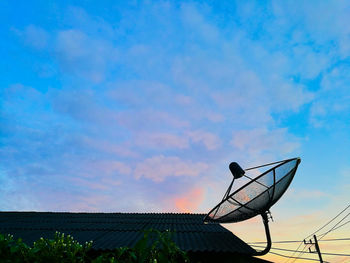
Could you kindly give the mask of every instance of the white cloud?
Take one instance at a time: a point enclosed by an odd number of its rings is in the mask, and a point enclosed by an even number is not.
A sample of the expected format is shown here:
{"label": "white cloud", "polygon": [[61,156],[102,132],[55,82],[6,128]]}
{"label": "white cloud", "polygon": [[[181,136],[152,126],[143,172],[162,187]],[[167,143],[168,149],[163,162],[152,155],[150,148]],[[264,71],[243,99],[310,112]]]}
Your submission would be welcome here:
{"label": "white cloud", "polygon": [[[29,46],[46,53],[38,61],[49,58],[46,65],[58,66],[56,72],[58,91],[48,86],[47,96],[17,85],[6,91],[11,98],[12,111],[29,118],[8,123],[12,144],[9,148],[21,154],[2,152],[13,161],[26,160],[42,162],[63,174],[83,173],[88,178],[96,179],[96,188],[102,189],[107,177],[97,177],[100,173],[110,176],[115,175],[128,187],[134,188],[134,178],[148,178],[149,191],[155,190],[159,182],[175,176],[178,181],[201,176],[208,167],[221,170],[225,159],[236,157],[257,162],[262,159],[272,159],[295,151],[301,142],[291,132],[309,132],[308,127],[304,130],[297,123],[300,116],[308,113],[310,103],[310,120],[322,124],[332,115],[345,124],[349,107],[348,77],[349,69],[345,62],[349,45],[348,5],[340,2],[333,5],[286,2],[258,6],[253,3],[236,5],[239,14],[232,19],[231,12],[219,11],[205,4],[142,3],[129,9],[121,5],[106,21],[93,10],[86,11],[76,7],[69,8],[62,23],[50,25],[50,31],[45,31],[42,27],[30,25],[19,34]],[[45,176],[50,172],[42,172],[37,177],[55,185],[54,177]],[[23,175],[35,169],[24,164],[16,165]],[[140,208],[145,204],[143,195],[134,200],[135,207]],[[39,117],[37,104],[45,107],[46,118]],[[94,180],[83,181],[89,188],[93,187]],[[48,154],[54,155],[55,163],[46,160]],[[96,204],[91,193],[91,206],[104,201],[102,197]],[[321,89],[318,91],[318,76],[321,80]],[[56,132],[46,132],[47,126]],[[91,169],[79,169],[83,164]],[[11,130],[20,130],[20,136]],[[116,199],[123,194],[115,193]],[[46,124],[45,129],[37,127]]]}
{"label": "white cloud", "polygon": [[136,165],[134,172],[135,177],[138,179],[144,177],[152,180],[155,182],[160,182],[168,177],[177,176],[197,176],[204,172],[208,168],[207,164],[199,162],[186,161],[182,160],[178,157],[172,156],[168,157],[161,155],[145,159],[145,160],[140,163]]}
{"label": "white cloud", "polygon": [[231,141],[231,144],[242,152],[246,152],[251,156],[258,156],[264,153],[273,153],[283,155],[290,153],[297,149],[299,147],[299,143],[296,138],[294,138],[287,133],[287,129],[283,128],[269,130],[264,128],[255,128],[257,129],[245,130],[241,130],[233,133],[233,137]]}
{"label": "white cloud", "polygon": [[38,50],[42,50],[48,47],[49,41],[50,36],[48,32],[42,28],[38,26],[34,25],[28,25],[23,31],[19,30],[16,29],[15,31],[19,36],[23,38],[24,42],[30,46]]}
{"label": "white cloud", "polygon": [[157,129],[161,130],[165,127],[177,128],[182,128],[190,126],[190,124],[188,120],[184,118],[183,119],[173,115],[167,112],[163,111],[152,110],[144,109],[145,110],[135,111],[133,110],[120,112],[115,115],[117,119],[119,124],[128,128],[139,131],[147,130],[152,129],[152,130]]}
{"label": "white cloud", "polygon": [[181,17],[183,21],[186,25],[187,26],[191,28],[193,33],[199,34],[199,36],[207,40],[217,40],[219,36],[219,33],[216,27],[206,21],[205,17],[200,13],[196,6],[195,6],[191,4],[182,4],[181,7]]}
{"label": "white cloud", "polygon": [[84,165],[84,171],[87,172],[91,172],[101,173],[102,176],[106,176],[117,173],[123,175],[127,175],[131,173],[131,168],[127,165],[119,161],[109,160],[101,160],[99,161],[90,161]]}
{"label": "white cloud", "polygon": [[57,58],[63,71],[69,72],[97,83],[104,81],[108,69],[109,71],[108,65],[115,63],[118,56],[118,51],[109,40],[101,39],[89,36],[84,32],[74,29],[60,31],[57,35],[56,50]]}
{"label": "white cloud", "polygon": [[218,149],[221,145],[221,141],[217,135],[213,133],[207,132],[200,130],[195,130],[197,131],[192,131],[188,133],[190,140],[196,143],[201,143],[209,150],[213,150]]}
{"label": "white cloud", "polygon": [[159,148],[163,149],[172,148],[184,149],[189,147],[189,145],[188,138],[168,133],[160,133],[154,132],[156,133],[138,133],[137,132],[135,141],[134,141],[137,146],[139,146],[147,148]]}

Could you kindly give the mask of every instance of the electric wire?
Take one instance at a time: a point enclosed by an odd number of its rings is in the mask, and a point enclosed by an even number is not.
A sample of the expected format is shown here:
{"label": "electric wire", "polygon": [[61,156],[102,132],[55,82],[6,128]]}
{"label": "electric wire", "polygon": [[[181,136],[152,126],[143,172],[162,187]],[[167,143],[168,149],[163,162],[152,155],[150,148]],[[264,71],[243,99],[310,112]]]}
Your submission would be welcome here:
{"label": "electric wire", "polygon": [[[297,243],[301,242],[300,240],[294,241],[294,240],[292,241],[274,241],[271,243]],[[250,242],[246,244],[261,244],[266,243],[266,241],[262,241],[260,242]]]}
{"label": "electric wire", "polygon": [[[322,238],[330,232],[332,232],[336,227],[339,224],[347,217],[350,215],[350,213],[349,213],[344,217],[337,223],[328,231],[323,234],[319,239],[318,237],[318,241],[321,241]],[[350,205],[349,205],[344,209],[335,217],[331,220],[325,225],[313,233],[312,235],[316,233],[320,230],[322,229],[335,219],[341,214],[345,211],[350,207]],[[302,250],[303,251],[298,253],[300,254],[297,256],[300,256],[307,251],[305,251],[304,250],[308,244],[306,244]],[[309,236],[304,239],[304,240],[309,237],[311,236]],[[293,260],[292,263],[296,261],[294,260]],[[301,246],[299,244],[299,247],[297,249]],[[295,253],[294,251],[293,255]]]}
{"label": "electric wire", "polygon": [[[347,224],[350,223],[350,220],[337,227],[332,230],[334,231]],[[323,235],[327,232],[317,235],[319,236]]]}
{"label": "electric wire", "polygon": [[[307,258],[301,257],[297,257],[289,256],[281,254],[274,252],[269,252],[269,253],[277,255],[283,257],[291,259],[300,259],[307,260],[316,261],[320,261],[317,259]],[[324,262],[326,262],[325,260]]]}
{"label": "electric wire", "polygon": [[348,256],[349,258],[350,254],[346,254],[332,253],[322,252],[322,255],[326,255],[341,256]]}
{"label": "electric wire", "polygon": [[[325,242],[344,241],[350,241],[350,238],[346,237],[347,238],[335,238],[331,239],[317,240],[321,242]],[[289,240],[285,240],[283,241],[276,241],[272,243],[276,244],[280,244],[297,243],[302,242],[304,241]],[[260,244],[267,243],[263,241],[261,242],[253,242],[247,243],[254,247],[263,247],[265,246],[254,245],[256,244]],[[293,260],[294,258],[294,261],[299,258],[302,259],[300,256],[302,254],[299,254],[299,257],[293,257],[293,255],[287,260],[291,259]],[[302,251],[295,250],[291,250],[283,249],[290,252],[295,252],[293,253],[294,255],[296,251],[300,253]],[[283,248],[270,248],[272,249],[279,250],[283,250],[281,249]],[[303,254],[305,248],[303,248]],[[272,253],[271,251],[268,253]],[[346,256],[348,255],[343,255]],[[306,248],[306,245],[305,246]]]}
{"label": "electric wire", "polygon": [[[350,256],[350,254],[346,254],[334,253],[322,252],[322,255],[327,255],[342,256]],[[284,251],[293,252],[300,252],[302,251],[298,251],[289,249],[278,248],[274,248],[272,247],[271,249]],[[265,247],[263,246],[254,246],[257,247]],[[315,253],[313,252],[307,252],[310,253]]]}
{"label": "electric wire", "polygon": [[[275,241],[272,243],[297,243],[302,242],[304,241],[296,240],[287,240],[285,241]],[[321,240],[322,242],[325,241],[333,241],[346,240],[350,240],[350,238],[340,238],[338,239],[327,239]],[[263,241],[259,242],[249,242],[246,244],[261,244],[266,243],[266,241]]]}
{"label": "electric wire", "polygon": [[[311,247],[310,243],[308,248],[307,244],[304,244],[304,246],[302,249],[301,253],[300,251],[296,258],[300,257],[305,253],[307,249]],[[290,262],[293,263],[297,260],[295,258],[293,261]],[[304,243],[299,244],[299,245],[297,249],[301,246],[300,245]],[[292,256],[296,253],[294,252],[293,252]],[[288,259],[287,263],[289,261]]]}
{"label": "electric wire", "polygon": [[317,240],[322,242],[327,241],[337,241],[350,240],[350,238],[339,238],[337,239],[331,239],[319,240]]}
{"label": "electric wire", "polygon": [[340,224],[344,219],[350,215],[350,213],[347,214],[347,215],[340,220],[337,224],[333,226],[333,228],[328,231],[321,236],[318,240],[320,240],[329,233],[333,231],[334,231],[334,230],[338,224]]}
{"label": "electric wire", "polygon": [[[304,240],[312,236],[318,232],[323,229],[327,226],[332,222],[345,211],[350,207],[350,204],[346,207],[334,217],[324,225],[308,236],[304,239]],[[304,243],[302,241],[297,248],[296,250],[299,250],[300,246]],[[306,247],[307,249],[307,245],[304,244],[304,246],[302,250],[303,251],[304,251]],[[300,252],[298,256],[299,257],[305,252]],[[288,258],[288,260],[284,262],[286,263],[290,260]],[[291,262],[291,263],[295,262],[295,259]],[[290,256],[294,256],[295,252],[294,253]]]}
{"label": "electric wire", "polygon": [[340,215],[350,207],[350,204],[340,212],[328,222],[323,226],[317,230],[313,233],[306,237],[305,239],[310,237],[311,236],[312,236],[324,228],[328,225],[333,221]]}
{"label": "electric wire", "polygon": [[[301,255],[306,252],[305,247],[306,249],[308,244],[304,244],[304,248],[300,251],[301,250],[298,250],[303,243],[303,241],[289,240],[285,240],[287,241],[277,241],[272,243],[300,243],[296,250],[289,251],[294,253],[289,257],[288,258],[287,262],[291,259],[295,259],[291,262],[294,262],[297,258],[301,259]],[[350,240],[350,238],[329,239],[325,240],[321,240],[324,236],[330,232],[335,230],[349,223],[350,221],[348,221],[339,226],[338,226],[346,217],[350,215],[350,213],[344,217],[335,225],[328,231],[322,234],[319,235],[322,236],[318,241],[335,241],[346,240]],[[345,208],[339,213],[324,225],[308,236],[304,239],[304,240],[310,237],[326,227],[327,226],[337,218],[345,211],[350,207],[350,205],[349,205]],[[256,244],[267,243],[265,242],[251,242],[247,244]],[[299,252],[299,255],[296,257],[294,257],[295,252],[296,253]],[[335,255],[337,253],[327,253],[327,254],[331,255]],[[346,254],[338,254],[336,255],[349,256]],[[326,255],[326,253],[323,253],[324,254]]]}
{"label": "electric wire", "polygon": [[[293,252],[300,252],[302,251],[291,250],[291,249],[277,248],[271,247],[271,249],[284,251]],[[264,247],[266,246],[253,245],[255,246],[253,247],[260,247],[258,248]]]}

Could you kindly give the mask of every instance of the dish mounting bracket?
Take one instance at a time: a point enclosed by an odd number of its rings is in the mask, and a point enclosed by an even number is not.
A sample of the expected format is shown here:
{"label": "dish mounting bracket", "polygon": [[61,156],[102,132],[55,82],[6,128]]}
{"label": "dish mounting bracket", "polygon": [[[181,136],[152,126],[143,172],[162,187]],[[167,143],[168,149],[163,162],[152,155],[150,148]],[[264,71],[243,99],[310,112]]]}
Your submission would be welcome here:
{"label": "dish mounting bracket", "polygon": [[256,251],[256,253],[254,253],[254,256],[261,256],[266,254],[270,251],[272,244],[270,232],[268,223],[270,218],[271,220],[272,218],[271,214],[269,210],[268,210],[261,214],[263,220],[265,231],[267,242],[267,244],[264,250],[260,251]]}

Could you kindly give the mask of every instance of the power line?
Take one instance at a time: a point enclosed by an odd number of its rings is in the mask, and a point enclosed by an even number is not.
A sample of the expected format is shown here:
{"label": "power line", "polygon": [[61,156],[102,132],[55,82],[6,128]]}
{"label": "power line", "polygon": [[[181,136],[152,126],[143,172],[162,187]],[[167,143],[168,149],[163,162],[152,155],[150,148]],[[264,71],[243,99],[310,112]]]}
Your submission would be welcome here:
{"label": "power line", "polygon": [[[350,223],[350,220],[337,227],[333,229],[334,232],[337,228],[338,229],[343,226],[349,223]],[[323,233],[318,236],[320,236],[326,233]]]}
{"label": "power line", "polygon": [[322,236],[318,239],[321,239],[330,232],[331,232],[345,225],[350,222],[350,221],[348,221],[345,223],[337,227],[337,225],[341,223],[344,219],[350,215],[350,213],[348,213],[344,218],[335,225],[334,224],[333,228],[328,231],[324,233],[319,235],[320,236]]}
{"label": "power line", "polygon": [[[297,243],[302,242],[304,241],[296,240],[288,240],[284,241],[276,241],[272,243]],[[350,238],[340,238],[338,239],[327,239],[321,240],[321,242],[324,241],[331,241],[346,240],[350,240]],[[266,241],[263,241],[259,242],[249,242],[246,244],[261,244],[266,243]]]}
{"label": "power line", "polygon": [[[350,207],[350,204],[346,207],[334,217],[324,225],[308,236],[304,239],[304,240],[310,237],[318,232],[324,228],[332,222],[345,211]],[[297,248],[296,250],[298,250],[303,243],[301,242]],[[300,252],[298,256],[298,257],[302,255],[305,252]],[[306,245],[304,245],[304,248],[302,250],[304,251],[306,247]],[[295,253],[295,252],[291,255],[293,256]],[[290,260],[288,259],[286,262],[287,262]],[[292,262],[293,263],[295,260],[292,261]]]}
{"label": "power line", "polygon": [[320,240],[326,235],[330,232],[332,232],[337,225],[341,223],[344,219],[350,215],[350,213],[347,214],[347,215],[340,220],[337,224],[332,227],[334,228],[332,228],[321,236],[319,239]]}
{"label": "power line", "polygon": [[333,218],[323,226],[317,230],[313,233],[306,237],[305,239],[310,237],[315,234],[319,231],[321,230],[328,225],[333,221],[341,214],[350,207],[350,204],[345,208]]}
{"label": "power line", "polygon": [[[291,262],[293,263],[296,259],[298,257],[293,257],[295,253],[294,251],[291,256],[291,258],[293,258],[295,259]],[[303,243],[303,241],[301,241],[301,242],[298,246],[296,250],[297,251]],[[303,253],[303,252],[300,252],[298,255],[299,258]],[[305,243],[304,246],[302,250],[303,251],[304,251],[304,250],[306,247]],[[289,261],[289,259],[286,261],[284,262],[287,262]]]}
{"label": "power line", "polygon": [[[296,241],[292,240],[294,241],[290,241],[286,240],[288,241],[275,241],[271,243],[298,243],[303,241],[298,240]],[[250,242],[246,244],[261,244],[266,243],[266,241],[262,241],[260,242]]]}
{"label": "power line", "polygon": [[322,242],[325,241],[337,241],[350,240],[350,238],[340,238],[338,239],[332,239],[318,240]]}
{"label": "power line", "polygon": [[[332,253],[322,252],[323,255],[327,255],[342,256],[350,256],[350,254],[346,254]],[[288,249],[278,248],[274,248],[272,247],[271,249],[283,251],[294,252],[301,252],[303,251],[299,251]],[[263,247],[265,246],[261,246],[255,245],[255,247]],[[311,252],[306,252],[309,253],[313,253]]]}
{"label": "power line", "polygon": [[326,253],[322,252],[323,255],[327,255],[340,256],[350,256],[350,254],[346,254],[332,253]]}
{"label": "power line", "polygon": [[[288,258],[287,262],[291,259],[295,259],[291,262],[293,262],[297,259],[304,253],[305,253],[305,248],[307,248],[307,245],[304,245],[304,247],[301,252],[299,249],[300,247],[303,243],[303,241],[289,240],[285,241],[277,241],[272,243],[300,243],[296,250],[292,250],[293,254],[290,256],[283,256]],[[345,225],[350,222],[350,221],[348,221],[342,225],[338,226],[350,213],[343,218],[335,225],[334,224],[333,228],[319,236],[323,236],[317,241],[329,241],[346,240],[350,240],[350,238],[332,239],[325,240],[321,240],[324,236],[330,232],[335,230]],[[334,217],[324,225],[308,236],[304,239],[304,240],[315,234],[326,227],[327,226],[337,218],[345,211],[350,207],[350,204],[346,207]],[[247,244],[256,244],[267,243],[265,242],[251,242]],[[296,257],[294,257],[295,252],[299,252],[299,255]]]}
{"label": "power line", "polygon": [[[290,250],[290,249],[276,248],[271,247],[271,249],[279,250],[283,251],[294,252],[300,252],[302,251]],[[265,246],[254,245],[254,247],[263,247]]]}
{"label": "power line", "polygon": [[301,259],[315,261],[319,261],[318,259],[306,258],[300,257],[296,257],[284,255],[277,253],[273,252],[269,252],[269,253],[277,255],[283,257],[291,259],[291,258],[294,259]]}
{"label": "power line", "polygon": [[[305,244],[301,252],[300,251],[297,257],[299,257],[304,253],[306,252],[304,251],[307,247],[307,244],[306,246]],[[299,244],[298,248],[297,249],[301,246],[301,245],[303,243]],[[290,263],[294,263],[295,262],[295,258],[294,260]],[[295,253],[292,254],[292,255],[293,256]]]}

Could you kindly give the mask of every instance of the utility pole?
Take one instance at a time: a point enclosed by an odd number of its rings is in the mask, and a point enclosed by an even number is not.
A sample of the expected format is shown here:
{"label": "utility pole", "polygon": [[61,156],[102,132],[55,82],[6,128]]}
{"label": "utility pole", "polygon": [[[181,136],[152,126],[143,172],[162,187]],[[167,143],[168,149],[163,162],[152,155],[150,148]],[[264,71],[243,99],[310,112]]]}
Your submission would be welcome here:
{"label": "utility pole", "polygon": [[316,236],[317,235],[313,235],[315,242],[315,247],[317,251],[319,258],[320,262],[323,263],[321,252],[320,250]]}
{"label": "utility pole", "polygon": [[310,246],[309,248],[309,252],[312,253],[316,253],[317,251],[319,258],[320,262],[323,263],[323,261],[320,249],[318,243],[316,235],[313,235],[314,239],[314,243],[310,238],[310,241],[308,242],[304,240],[304,244],[309,245],[314,245],[316,250],[315,251],[311,251]]}

